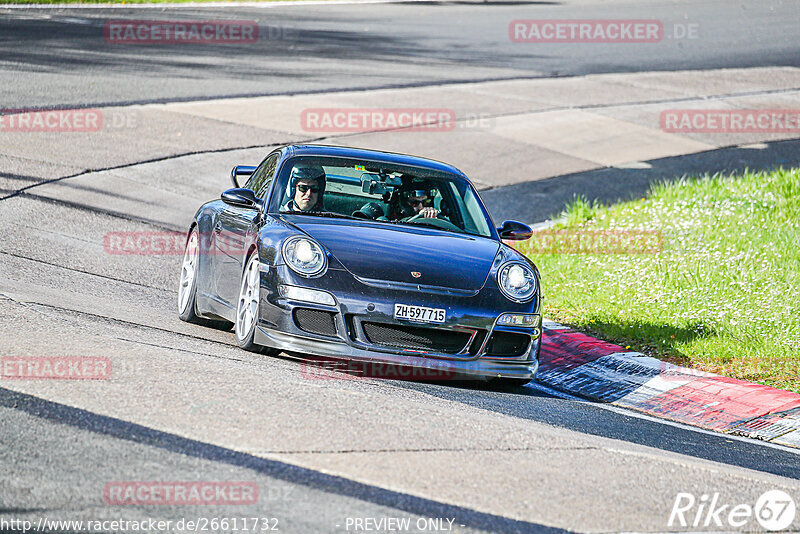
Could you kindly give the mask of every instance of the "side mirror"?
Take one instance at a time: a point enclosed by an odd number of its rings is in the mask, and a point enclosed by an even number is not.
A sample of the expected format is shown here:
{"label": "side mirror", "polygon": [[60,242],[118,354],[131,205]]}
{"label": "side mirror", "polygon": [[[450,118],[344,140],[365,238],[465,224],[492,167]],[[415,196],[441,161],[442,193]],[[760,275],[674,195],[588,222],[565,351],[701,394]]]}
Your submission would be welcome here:
{"label": "side mirror", "polygon": [[508,220],[503,223],[501,227],[497,229],[501,239],[514,241],[525,240],[531,238],[533,231],[529,226],[520,222]]}
{"label": "side mirror", "polygon": [[238,179],[239,176],[244,176],[248,177],[252,175],[258,167],[252,166],[238,165],[234,166],[231,172],[231,180],[235,188],[239,188],[240,186]]}
{"label": "side mirror", "polygon": [[221,200],[232,206],[250,209],[258,209],[260,205],[259,201],[252,190],[243,188],[234,188],[224,191],[221,195]]}

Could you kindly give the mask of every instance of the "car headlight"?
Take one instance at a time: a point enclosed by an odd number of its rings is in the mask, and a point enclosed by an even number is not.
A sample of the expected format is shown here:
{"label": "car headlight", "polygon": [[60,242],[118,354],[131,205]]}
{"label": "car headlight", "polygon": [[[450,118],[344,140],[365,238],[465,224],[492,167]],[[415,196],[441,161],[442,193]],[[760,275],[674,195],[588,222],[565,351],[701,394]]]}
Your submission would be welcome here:
{"label": "car headlight", "polygon": [[327,260],[326,255],[322,247],[312,240],[301,236],[296,236],[286,240],[283,246],[283,256],[285,261],[289,267],[300,275],[309,277],[318,275],[324,272],[327,266]]}
{"label": "car headlight", "polygon": [[497,278],[499,287],[506,297],[515,302],[524,302],[531,299],[537,289],[537,283],[535,275],[532,269],[528,266],[522,263],[516,262],[509,262],[499,268]]}

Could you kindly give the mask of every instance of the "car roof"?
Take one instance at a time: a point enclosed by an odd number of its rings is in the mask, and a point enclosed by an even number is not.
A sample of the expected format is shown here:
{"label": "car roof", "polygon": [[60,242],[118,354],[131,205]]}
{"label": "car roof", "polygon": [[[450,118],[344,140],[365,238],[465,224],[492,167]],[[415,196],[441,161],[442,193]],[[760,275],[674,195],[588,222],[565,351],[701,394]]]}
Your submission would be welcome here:
{"label": "car roof", "polygon": [[366,149],[337,146],[305,144],[301,145],[288,145],[289,156],[320,156],[343,157],[370,160],[426,168],[442,172],[453,174],[466,179],[466,177],[460,170],[453,166],[445,163],[430,159],[416,156]]}

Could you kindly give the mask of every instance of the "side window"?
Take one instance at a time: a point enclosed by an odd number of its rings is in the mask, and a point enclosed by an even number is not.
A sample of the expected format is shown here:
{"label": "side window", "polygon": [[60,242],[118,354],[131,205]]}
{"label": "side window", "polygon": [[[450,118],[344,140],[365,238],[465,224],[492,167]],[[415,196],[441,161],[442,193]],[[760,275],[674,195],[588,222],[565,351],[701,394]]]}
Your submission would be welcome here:
{"label": "side window", "polygon": [[260,167],[253,174],[245,187],[254,191],[258,197],[263,197],[275,173],[276,167],[281,154],[277,153],[268,157]]}
{"label": "side window", "polygon": [[486,236],[491,236],[491,231],[483,211],[480,207],[477,197],[470,189],[465,187],[464,196],[463,200],[457,193],[454,197],[461,204],[460,209],[463,214],[465,228],[468,232]]}

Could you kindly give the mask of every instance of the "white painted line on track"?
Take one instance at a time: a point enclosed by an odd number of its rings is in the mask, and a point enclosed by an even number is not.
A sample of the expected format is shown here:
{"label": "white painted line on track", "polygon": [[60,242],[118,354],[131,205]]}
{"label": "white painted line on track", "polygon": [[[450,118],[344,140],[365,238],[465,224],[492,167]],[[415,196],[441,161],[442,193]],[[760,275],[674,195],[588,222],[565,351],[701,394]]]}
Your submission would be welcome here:
{"label": "white painted line on track", "polygon": [[686,430],[741,442],[753,445],[759,445],[791,453],[800,456],[800,449],[791,447],[783,446],[778,444],[750,438],[724,433],[716,432],[674,421],[651,416],[647,414],[605,403],[596,402],[552,388],[539,382],[534,381],[526,386],[544,393],[568,400],[573,400],[587,403],[602,409],[622,415],[633,417]]}

